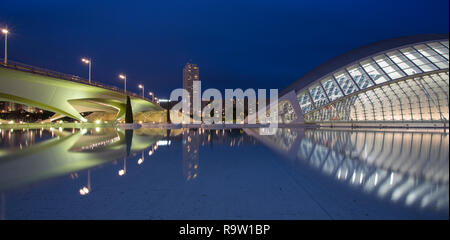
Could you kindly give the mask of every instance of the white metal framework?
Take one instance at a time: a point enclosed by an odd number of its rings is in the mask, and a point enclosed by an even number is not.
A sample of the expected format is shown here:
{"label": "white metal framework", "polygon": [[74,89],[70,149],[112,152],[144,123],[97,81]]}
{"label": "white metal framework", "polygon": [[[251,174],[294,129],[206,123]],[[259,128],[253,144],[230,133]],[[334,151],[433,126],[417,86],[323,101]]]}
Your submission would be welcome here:
{"label": "white metal framework", "polygon": [[[305,88],[299,90],[295,89],[302,114],[305,122],[318,123],[366,123],[395,122],[418,123],[448,123],[449,117],[449,43],[448,39],[430,40],[410,43],[387,49],[382,50],[351,62],[324,74]],[[280,118],[283,122],[287,122],[284,116],[292,118],[291,107],[282,107],[280,111]]]}

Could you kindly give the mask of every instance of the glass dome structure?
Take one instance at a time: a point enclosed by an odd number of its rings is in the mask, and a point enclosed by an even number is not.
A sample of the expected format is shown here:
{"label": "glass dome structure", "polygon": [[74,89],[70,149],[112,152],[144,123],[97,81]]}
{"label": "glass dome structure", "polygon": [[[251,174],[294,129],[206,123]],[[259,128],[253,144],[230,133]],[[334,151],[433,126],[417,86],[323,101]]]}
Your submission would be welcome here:
{"label": "glass dome structure", "polygon": [[[449,117],[449,48],[448,35],[434,35],[411,36],[384,40],[358,48],[332,59],[309,72],[280,93],[281,97],[279,101],[279,118],[281,123],[289,123],[300,122],[324,125],[344,124],[361,125],[405,124],[409,125],[434,126],[438,124],[448,125]],[[301,85],[306,82],[311,82],[306,86]],[[282,97],[288,95],[292,97]]]}

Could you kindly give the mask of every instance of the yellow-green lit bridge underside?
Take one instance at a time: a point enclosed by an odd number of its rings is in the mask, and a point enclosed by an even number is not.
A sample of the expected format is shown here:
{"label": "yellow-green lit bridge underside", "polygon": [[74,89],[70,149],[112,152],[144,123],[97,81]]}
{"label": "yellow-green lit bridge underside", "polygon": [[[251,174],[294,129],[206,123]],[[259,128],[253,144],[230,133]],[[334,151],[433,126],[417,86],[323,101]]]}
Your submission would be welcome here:
{"label": "yellow-green lit bridge underside", "polygon": [[144,113],[160,113],[161,114],[165,111],[156,103],[129,93],[125,94],[121,89],[115,89],[96,84],[91,84],[81,81],[72,81],[69,79],[59,78],[52,74],[46,75],[42,72],[35,73],[29,69],[22,70],[17,65],[9,64],[6,66],[0,65],[0,101],[5,101],[17,103],[35,107],[56,113],[53,118],[66,116],[79,121],[95,120],[89,118],[85,119],[80,113],[87,112],[93,112],[97,114],[98,119],[103,120],[101,116],[112,116],[113,120],[120,120],[125,116],[126,102],[126,95],[130,96],[133,113],[142,115]]}

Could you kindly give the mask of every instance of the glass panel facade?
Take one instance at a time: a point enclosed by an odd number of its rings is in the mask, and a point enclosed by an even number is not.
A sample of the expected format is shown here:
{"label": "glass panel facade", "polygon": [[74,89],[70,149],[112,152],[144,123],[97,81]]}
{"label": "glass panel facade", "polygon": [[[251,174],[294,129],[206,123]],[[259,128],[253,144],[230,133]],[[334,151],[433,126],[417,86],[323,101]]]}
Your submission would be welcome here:
{"label": "glass panel facade", "polygon": [[305,90],[298,95],[298,99],[300,106],[301,109],[303,113],[306,113],[313,109],[313,105],[312,104],[309,96],[307,92]]}
{"label": "glass panel facade", "polygon": [[377,65],[381,67],[386,74],[392,79],[396,79],[402,77],[406,76],[405,75],[389,58],[384,55],[382,55],[374,57],[375,62],[376,60]]}
{"label": "glass panel facade", "polygon": [[437,70],[437,66],[436,68],[429,60],[424,57],[418,52],[414,49],[410,47],[409,48],[405,48],[400,50],[404,55],[422,70],[422,71],[427,72],[435,70]]}
{"label": "glass panel facade", "polygon": [[322,85],[324,88],[331,102],[332,101],[336,100],[336,99],[344,96],[334,80],[332,78],[328,78],[326,79],[321,81]]}
{"label": "glass panel facade", "polygon": [[449,117],[449,79],[448,72],[427,75],[420,77],[403,80],[378,87],[360,93],[350,98],[344,98],[324,107],[320,108],[315,111],[305,115],[305,121],[310,122],[347,122],[354,121],[365,122],[377,122],[384,121],[388,122],[397,121],[405,121],[426,122],[433,121],[437,122],[448,121]]}
{"label": "glass panel facade", "polygon": [[366,60],[362,62],[361,63],[361,64],[364,69],[371,78],[372,78],[375,83],[375,84],[379,84],[388,81],[388,76],[387,78],[384,74],[372,60]]}
{"label": "glass panel facade", "polygon": [[364,89],[373,85],[373,84],[369,77],[365,73],[362,68],[356,65],[353,65],[347,69],[348,72],[353,79],[358,85],[360,89]]}
{"label": "glass panel facade", "polygon": [[334,74],[335,79],[346,96],[354,92],[358,91],[358,89],[356,85],[355,85],[353,81],[347,73],[343,71]]}
{"label": "glass panel facade", "polygon": [[[329,74],[300,92],[297,97],[304,116],[305,121],[317,122],[338,121],[344,122],[353,121],[417,121],[421,122],[432,121],[449,121],[449,81],[448,73],[449,63],[448,59],[449,55],[448,41],[434,41],[436,42],[419,43],[415,45],[396,49],[371,57],[363,59]],[[434,72],[414,78],[413,75],[446,69],[446,72]],[[355,95],[348,96],[358,91],[362,91]],[[390,83],[393,79],[399,81]],[[376,86],[381,83],[384,86]]]}
{"label": "glass panel facade", "polygon": [[319,107],[324,105],[328,103],[327,97],[326,96],[320,84],[321,83],[319,83],[309,89],[310,93],[316,107]]}
{"label": "glass panel facade", "polygon": [[427,45],[442,56],[448,60],[449,60],[449,53],[448,48],[447,48],[442,44],[438,42],[431,42],[433,43],[429,43],[425,44]]}
{"label": "glass panel facade", "polygon": [[408,75],[412,75],[423,72],[417,67],[409,60],[403,55],[398,51],[396,50],[397,51],[393,51],[386,54],[391,60],[393,62],[399,67]]}
{"label": "glass panel facade", "polygon": [[438,54],[438,53],[430,48],[424,44],[421,44],[413,47],[435,65],[440,68],[448,68],[449,66],[447,59],[446,59]]}

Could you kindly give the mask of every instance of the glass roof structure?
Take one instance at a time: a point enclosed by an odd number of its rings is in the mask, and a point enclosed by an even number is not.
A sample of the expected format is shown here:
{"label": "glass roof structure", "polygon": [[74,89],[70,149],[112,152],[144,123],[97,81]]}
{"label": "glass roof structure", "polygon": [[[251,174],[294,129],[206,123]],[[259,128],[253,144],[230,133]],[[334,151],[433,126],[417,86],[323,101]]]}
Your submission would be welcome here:
{"label": "glass roof structure", "polygon": [[[423,35],[385,40],[356,49],[330,60],[307,74],[283,91],[281,95],[295,90],[298,102],[289,104],[299,104],[305,122],[317,123],[334,122],[364,122],[368,123],[383,122],[448,122],[449,116],[449,46],[448,35]],[[284,101],[280,111],[281,120],[287,123],[286,119],[293,119],[292,112],[284,112],[291,108]],[[305,87],[297,87],[306,81],[312,82]]]}

